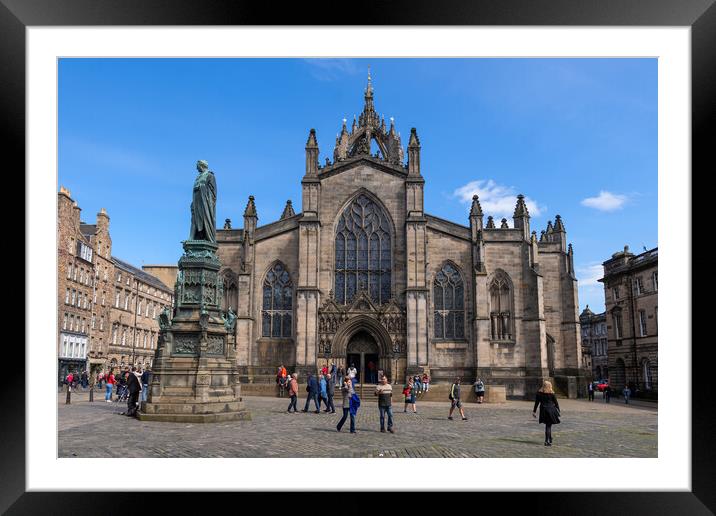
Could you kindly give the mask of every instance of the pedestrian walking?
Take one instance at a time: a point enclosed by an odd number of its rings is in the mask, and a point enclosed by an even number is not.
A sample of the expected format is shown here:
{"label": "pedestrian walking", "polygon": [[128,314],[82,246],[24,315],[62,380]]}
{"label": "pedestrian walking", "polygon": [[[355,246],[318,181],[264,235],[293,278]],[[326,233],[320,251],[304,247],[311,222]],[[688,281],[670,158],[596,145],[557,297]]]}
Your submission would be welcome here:
{"label": "pedestrian walking", "polygon": [[308,408],[311,400],[313,400],[316,407],[315,413],[320,413],[319,399],[318,398],[319,392],[319,388],[318,383],[315,377],[312,373],[308,373],[307,381],[307,385],[306,389],[308,393],[304,409],[303,408],[302,412],[308,412]]}
{"label": "pedestrian walking", "polygon": [[403,390],[403,392],[405,399],[404,413],[406,413],[409,405],[412,405],[413,412],[416,413],[416,389],[413,378],[409,378],[407,383]]}
{"label": "pedestrian walking", "polygon": [[151,370],[147,368],[143,371],[141,376],[142,390],[141,400],[147,402],[148,387],[151,381]]}
{"label": "pedestrian walking", "polygon": [[327,406],[325,412],[335,413],[335,408],[333,398],[334,400],[335,385],[335,381],[333,377],[329,374],[326,378],[326,386],[327,402]]}
{"label": "pedestrian walking", "polygon": [[136,417],[137,413],[139,396],[142,388],[141,383],[141,377],[137,374],[136,367],[132,366],[129,376],[127,378],[127,388],[129,392],[127,416],[132,417]]}
{"label": "pedestrian walking", "polygon": [[479,377],[474,384],[475,393],[477,398],[477,403],[479,404],[483,403],[485,388],[483,381]]}
{"label": "pedestrian walking", "polygon": [[340,387],[342,383],[343,379],[346,375],[347,374],[344,368],[342,366],[337,368],[336,377],[336,385]]}
{"label": "pedestrian walking", "polygon": [[297,411],[297,396],[298,390],[297,373],[293,373],[289,382],[288,383],[288,393],[290,397],[290,402],[287,411],[290,414],[292,407],[295,414]]}
{"label": "pedestrian walking", "polygon": [[558,402],[553,390],[551,382],[545,380],[541,388],[537,393],[533,410],[533,417],[536,417],[536,412],[539,405],[540,410],[538,423],[545,423],[545,446],[552,446],[552,436],[551,429],[552,425],[560,423],[560,411]]}
{"label": "pedestrian walking", "polygon": [[83,371],[81,375],[81,385],[83,389],[86,389],[88,386],[88,375],[87,371]]}
{"label": "pedestrian walking", "polygon": [[355,428],[355,414],[351,410],[351,401],[352,397],[355,393],[350,375],[346,375],[343,380],[342,387],[341,385],[343,415],[336,428],[340,432],[348,416],[350,415],[350,433],[356,433]]}
{"label": "pedestrian walking", "polygon": [[590,382],[587,387],[589,401],[593,401],[594,399],[594,386],[593,382]]}
{"label": "pedestrian walking", "polygon": [[461,380],[460,377],[457,377],[451,386],[449,396],[450,401],[451,399],[451,406],[448,417],[449,420],[453,420],[452,414],[455,408],[459,408],[458,409],[461,415],[463,422],[467,420],[464,413],[461,402],[460,397],[460,384]]}
{"label": "pedestrian walking", "polygon": [[393,425],[392,402],[392,388],[386,376],[382,375],[380,378],[374,394],[378,397],[378,403],[380,422],[380,431],[384,433],[386,430],[385,424],[386,414],[387,416],[387,431],[394,434]]}
{"label": "pedestrian walking", "polygon": [[610,403],[611,393],[611,388],[608,383],[605,387],[603,392],[603,396],[605,403]]}
{"label": "pedestrian walking", "polygon": [[631,394],[631,390],[628,384],[627,384],[623,390],[623,397],[624,395],[625,404],[628,404]]}
{"label": "pedestrian walking", "polygon": [[328,411],[328,403],[327,384],[326,375],[320,374],[318,382],[319,382],[319,411],[322,402],[326,407],[326,411]]}
{"label": "pedestrian walking", "polygon": [[116,381],[114,374],[113,375],[114,370],[111,368],[105,378],[106,380],[106,387],[105,402],[111,402],[113,388]]}

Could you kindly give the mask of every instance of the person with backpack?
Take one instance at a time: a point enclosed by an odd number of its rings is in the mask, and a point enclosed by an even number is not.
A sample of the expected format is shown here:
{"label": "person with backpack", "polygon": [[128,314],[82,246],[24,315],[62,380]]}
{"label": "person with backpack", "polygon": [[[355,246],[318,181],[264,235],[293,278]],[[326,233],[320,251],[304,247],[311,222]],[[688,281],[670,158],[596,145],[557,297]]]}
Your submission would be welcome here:
{"label": "person with backpack", "polygon": [[461,402],[460,397],[460,377],[457,377],[451,386],[449,396],[450,401],[451,399],[451,406],[448,417],[449,420],[453,420],[452,414],[455,408],[457,407],[462,417],[463,422],[467,420],[464,413]]}
{"label": "person with backpack", "polygon": [[312,373],[308,373],[306,392],[308,393],[306,401],[305,406],[302,412],[308,412],[308,408],[311,400],[313,400],[316,407],[315,413],[320,413],[320,408],[318,396],[319,392],[319,388],[318,383],[315,377]]}
{"label": "person with backpack", "polygon": [[334,398],[335,386],[335,382],[334,377],[329,374],[325,379],[326,380],[326,384],[327,404],[325,412],[335,413]]}

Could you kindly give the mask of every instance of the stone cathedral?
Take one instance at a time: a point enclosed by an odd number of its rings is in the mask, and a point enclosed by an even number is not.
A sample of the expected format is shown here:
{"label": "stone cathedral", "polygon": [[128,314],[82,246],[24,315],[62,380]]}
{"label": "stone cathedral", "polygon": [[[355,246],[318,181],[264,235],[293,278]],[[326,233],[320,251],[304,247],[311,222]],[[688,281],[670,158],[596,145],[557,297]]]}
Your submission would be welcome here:
{"label": "stone cathedral", "polygon": [[583,376],[576,281],[571,244],[567,245],[565,226],[559,215],[539,236],[531,229],[529,212],[522,195],[516,197],[512,226],[484,215],[477,195],[463,225],[426,214],[423,204],[425,182],[421,169],[421,145],[416,129],[411,129],[406,154],[392,118],[389,125],[375,112],[373,87],[369,75],[362,112],[349,129],[344,121],[333,151],[333,159],[319,165],[319,148],[315,130],[311,129],[307,141],[301,212],[296,214],[289,200],[280,219],[260,226],[254,196],[250,196],[244,214],[243,229],[232,229],[229,219],[217,233],[223,285],[223,309],[236,311],[236,351],[242,382],[272,382],[279,363],[302,378],[326,364],[352,364],[364,372],[371,362],[387,373],[392,383],[403,383],[406,375],[427,372],[435,383],[449,382],[458,374],[466,383],[480,377],[488,384],[505,385],[507,396],[531,396],[545,378],[552,378],[559,389],[572,395]]}

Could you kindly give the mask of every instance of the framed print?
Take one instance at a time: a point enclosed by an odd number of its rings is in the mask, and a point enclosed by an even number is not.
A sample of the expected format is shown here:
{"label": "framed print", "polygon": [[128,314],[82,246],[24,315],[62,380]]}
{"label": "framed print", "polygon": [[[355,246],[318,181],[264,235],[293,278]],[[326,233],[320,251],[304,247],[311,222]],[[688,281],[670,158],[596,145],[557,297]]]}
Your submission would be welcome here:
{"label": "framed print", "polygon": [[[27,172],[26,353],[11,366],[24,372],[25,390],[9,389],[0,507],[18,515],[48,505],[119,503],[128,491],[482,491],[520,491],[566,513],[660,513],[666,508],[704,515],[715,508],[707,346],[694,346],[692,293],[691,171],[714,165],[706,130],[713,118],[716,11],[711,2],[571,2],[448,4],[438,10],[425,1],[361,7],[338,23],[317,6],[277,9],[234,2],[177,2],[169,13],[163,3],[2,2],[0,24],[7,140]],[[108,463],[152,473],[116,481],[94,473]],[[313,476],[345,467],[351,482],[312,482]],[[293,393],[293,413],[314,403],[317,414],[287,414],[282,396]],[[657,296],[657,247],[662,254],[661,296]],[[286,469],[301,473],[288,484],[276,476]],[[658,300],[662,307],[660,349],[657,337]],[[384,410],[391,383],[394,414]],[[591,299],[604,301],[604,309],[588,310]]]}

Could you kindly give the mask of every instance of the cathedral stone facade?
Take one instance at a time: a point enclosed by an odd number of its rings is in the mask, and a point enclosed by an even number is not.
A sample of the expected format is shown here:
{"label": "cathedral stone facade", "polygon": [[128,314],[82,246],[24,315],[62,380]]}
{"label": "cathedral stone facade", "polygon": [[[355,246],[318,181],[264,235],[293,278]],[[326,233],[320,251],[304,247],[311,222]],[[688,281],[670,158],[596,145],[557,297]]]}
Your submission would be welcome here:
{"label": "cathedral stone facade", "polygon": [[233,309],[237,313],[236,335],[237,359],[244,382],[271,381],[279,363],[302,376],[330,363],[351,364],[365,373],[370,362],[386,372],[392,382],[402,383],[406,375],[428,372],[434,383],[448,382],[458,375],[468,382],[480,376],[489,385],[504,385],[508,396],[531,396],[544,378],[553,378],[564,394],[575,395],[584,377],[572,247],[567,245],[565,226],[559,215],[539,236],[530,227],[529,212],[522,195],[517,196],[512,228],[504,218],[498,226],[490,216],[485,220],[478,197],[474,196],[467,226],[426,214],[423,205],[425,183],[420,164],[421,146],[416,129],[411,129],[406,153],[392,119],[388,125],[375,111],[373,88],[369,77],[362,114],[348,128],[345,121],[334,146],[333,159],[319,165],[319,147],[315,131],[310,131],[306,145],[305,174],[302,179],[302,211],[296,214],[289,200],[280,220],[259,226],[255,199],[249,196],[242,229],[232,229],[230,220],[217,233],[223,285],[223,310]]}

